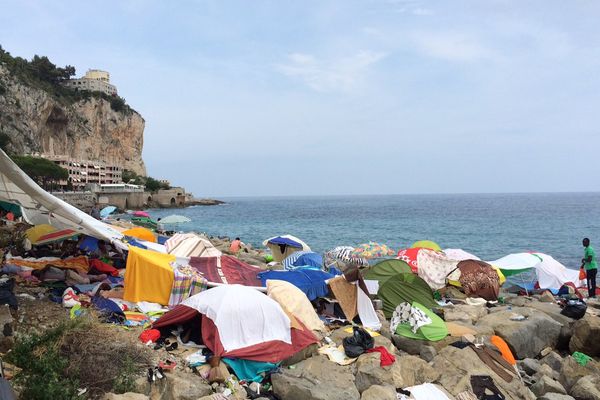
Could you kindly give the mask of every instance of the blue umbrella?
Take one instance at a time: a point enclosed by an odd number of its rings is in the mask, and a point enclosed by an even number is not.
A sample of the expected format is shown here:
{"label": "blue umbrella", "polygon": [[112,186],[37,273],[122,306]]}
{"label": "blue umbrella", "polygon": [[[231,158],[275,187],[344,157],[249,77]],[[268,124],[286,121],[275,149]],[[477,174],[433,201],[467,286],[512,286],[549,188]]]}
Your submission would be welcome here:
{"label": "blue umbrella", "polygon": [[293,270],[297,267],[306,266],[316,267],[317,269],[321,269],[323,264],[323,260],[322,256],[316,253],[307,251],[298,251],[293,253],[285,259],[282,262],[286,270]]}
{"label": "blue umbrella", "polygon": [[100,211],[100,215],[102,218],[106,218],[118,208],[114,206],[107,206]]}

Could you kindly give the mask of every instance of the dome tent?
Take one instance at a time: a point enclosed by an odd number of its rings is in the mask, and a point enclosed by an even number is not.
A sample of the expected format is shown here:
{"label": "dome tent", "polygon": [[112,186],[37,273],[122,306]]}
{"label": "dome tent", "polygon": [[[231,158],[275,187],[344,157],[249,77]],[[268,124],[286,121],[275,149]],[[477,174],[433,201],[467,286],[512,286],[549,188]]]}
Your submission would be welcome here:
{"label": "dome tent", "polygon": [[381,285],[377,294],[379,298],[383,301],[383,310],[386,318],[390,318],[398,305],[404,302],[411,303],[416,302],[426,307],[431,308],[438,307],[434,299],[432,290],[423,279],[412,273],[401,273],[389,278],[383,285]]}

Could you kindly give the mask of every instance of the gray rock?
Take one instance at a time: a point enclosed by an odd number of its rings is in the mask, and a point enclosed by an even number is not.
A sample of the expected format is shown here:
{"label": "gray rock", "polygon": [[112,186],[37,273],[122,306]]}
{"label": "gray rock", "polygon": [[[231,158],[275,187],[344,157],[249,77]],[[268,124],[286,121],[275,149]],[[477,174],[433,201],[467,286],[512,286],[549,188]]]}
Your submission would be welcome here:
{"label": "gray rock", "polygon": [[551,352],[541,359],[541,363],[547,365],[555,371],[560,372],[563,360],[561,356],[557,353],[553,351],[551,351]]}
{"label": "gray rock", "polygon": [[593,357],[600,356],[600,318],[587,315],[585,317],[575,322],[573,326],[573,333],[569,345],[569,349],[571,353],[577,351],[582,352]]}
{"label": "gray rock", "polygon": [[389,320],[386,319],[384,314],[382,310],[377,310],[376,313],[381,324],[381,328],[380,331],[381,335],[391,341],[392,334],[390,330],[390,324]]}
{"label": "gray rock", "polygon": [[212,389],[210,385],[206,383],[198,376],[191,374],[185,374],[180,372],[172,371],[176,373],[172,373],[166,375],[170,390],[171,395],[173,399],[184,400],[195,400],[201,397],[212,394]]}
{"label": "gray rock", "polygon": [[568,395],[566,395],[555,393],[548,393],[538,398],[538,400],[575,400],[574,398]]}
{"label": "gray rock", "polygon": [[592,360],[584,366],[578,364],[572,356],[568,356],[563,361],[561,368],[559,381],[569,393],[574,384],[581,378],[588,375],[597,374],[600,369],[600,363]]}
{"label": "gray rock", "polygon": [[513,306],[520,307],[528,306],[532,301],[529,299],[525,297],[521,296],[517,296],[517,297],[506,298],[505,300],[507,304],[509,304]]}
{"label": "gray rock", "polygon": [[441,371],[436,370],[427,362],[415,356],[409,356],[396,357],[396,364],[399,364],[401,373],[405,387],[413,386],[437,381],[440,375]]}
{"label": "gray rock", "polygon": [[318,355],[310,358],[299,363],[292,369],[284,369],[280,372],[272,375],[273,392],[282,398],[288,400],[302,400],[306,399],[325,400],[343,400],[360,399],[360,395],[354,383],[355,378],[351,371],[351,367],[345,366],[341,366],[328,360],[326,356]]}
{"label": "gray rock", "polygon": [[437,352],[435,348],[431,346],[423,346],[421,349],[420,354],[420,358],[428,362],[432,361],[437,354]]}
{"label": "gray rock", "polygon": [[471,348],[459,349],[449,345],[440,351],[431,364],[434,370],[440,373],[440,377],[435,381],[442,386],[453,396],[455,396],[464,391],[471,390],[470,378],[474,375],[487,375],[491,376],[496,385],[507,398],[516,399],[523,399],[532,400],[536,397],[516,376],[510,383],[505,381],[483,363]]}
{"label": "gray rock", "polygon": [[465,323],[471,325],[477,322],[481,318],[488,314],[487,309],[483,305],[479,306],[471,305],[462,304],[456,305],[444,309],[444,317],[445,321],[452,322],[460,322]]}
{"label": "gray rock", "polygon": [[538,360],[530,358],[525,358],[527,359],[521,360],[518,363],[519,367],[528,375],[532,376],[539,371],[541,365]]}
{"label": "gray rock", "polygon": [[361,400],[396,400],[396,392],[393,386],[387,386],[373,385],[364,391],[361,396]]}
{"label": "gray rock", "polygon": [[355,384],[357,389],[361,393],[371,386],[374,385],[390,385],[394,387],[401,387],[410,386],[404,382],[400,363],[396,362],[389,366],[383,367],[380,366],[380,357],[379,353],[368,353],[360,356],[356,363],[356,369]]}
{"label": "gray rock", "polygon": [[[561,325],[545,314],[536,310],[529,308],[515,308],[511,311],[504,311],[487,315],[478,322],[477,326],[488,326],[492,328],[498,336],[502,337],[507,342],[517,359],[532,358],[538,355],[541,350],[548,346],[555,347],[560,334]],[[527,319],[520,321],[514,321],[509,318],[516,314],[524,315]]]}
{"label": "gray rock", "polygon": [[530,387],[531,391],[537,396],[539,397],[548,393],[557,393],[566,395],[567,393],[563,386],[557,381],[546,375],[540,377],[538,381]]}
{"label": "gray rock", "polygon": [[542,376],[547,376],[555,380],[559,380],[560,376],[560,375],[559,371],[553,370],[550,366],[543,364],[540,367],[540,368],[536,374],[534,375],[534,379],[537,380],[541,379]]}
{"label": "gray rock", "polygon": [[551,303],[555,302],[554,296],[548,291],[546,291],[540,296],[539,297],[539,301],[542,302]]}
{"label": "gray rock", "polygon": [[589,375],[581,378],[575,383],[570,392],[572,396],[579,400],[600,400],[600,375],[596,374],[597,375]]}
{"label": "gray rock", "polygon": [[392,341],[396,348],[405,352],[412,355],[419,355],[423,347],[425,347],[428,345],[428,341],[411,339],[403,336],[397,335],[392,335]]}

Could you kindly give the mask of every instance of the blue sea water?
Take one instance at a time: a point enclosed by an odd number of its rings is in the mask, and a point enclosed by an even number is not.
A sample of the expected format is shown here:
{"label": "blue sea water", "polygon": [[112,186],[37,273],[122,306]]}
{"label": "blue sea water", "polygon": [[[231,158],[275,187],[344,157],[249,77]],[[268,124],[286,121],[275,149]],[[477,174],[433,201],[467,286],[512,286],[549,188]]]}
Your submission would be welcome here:
{"label": "blue sea water", "polygon": [[176,226],[176,230],[193,230],[215,236],[239,237],[245,242],[259,247],[264,239],[281,234],[289,233],[305,241],[315,251],[322,252],[339,245],[356,245],[370,241],[385,243],[396,250],[408,247],[415,241],[425,239],[436,241],[443,248],[461,248],[487,260],[493,260],[513,252],[534,251],[550,254],[570,268],[578,268],[583,254],[582,237],[590,237],[593,245],[600,241],[600,193],[540,193],[536,194],[490,194],[412,195],[234,198],[223,199],[227,204],[216,206],[198,206],[174,210],[149,210],[153,218],[174,214],[187,215],[193,222]]}

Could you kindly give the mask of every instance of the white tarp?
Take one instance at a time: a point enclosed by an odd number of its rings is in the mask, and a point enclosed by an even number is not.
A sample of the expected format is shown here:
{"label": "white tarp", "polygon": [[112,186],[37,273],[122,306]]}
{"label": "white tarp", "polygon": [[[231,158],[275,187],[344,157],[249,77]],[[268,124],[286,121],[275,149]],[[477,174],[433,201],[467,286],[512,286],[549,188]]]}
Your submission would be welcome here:
{"label": "white tarp", "polygon": [[487,262],[490,264],[501,269],[501,270],[514,271],[529,269],[534,268],[541,262],[540,258],[531,253],[516,253],[514,254],[510,254],[497,260]]}
{"label": "white tarp", "polygon": [[578,288],[580,285],[579,274],[579,270],[569,269],[549,255],[541,253],[534,253],[542,259],[542,261],[536,265],[536,270],[540,289],[559,289],[565,282],[573,282]]}
{"label": "white tarp", "polygon": [[67,227],[87,235],[113,242],[117,239],[122,238],[122,234],[108,225],[95,219],[86,213],[46,192],[30,178],[0,149],[0,199],[21,206],[25,215],[25,218],[32,222],[43,221],[62,228]]}

